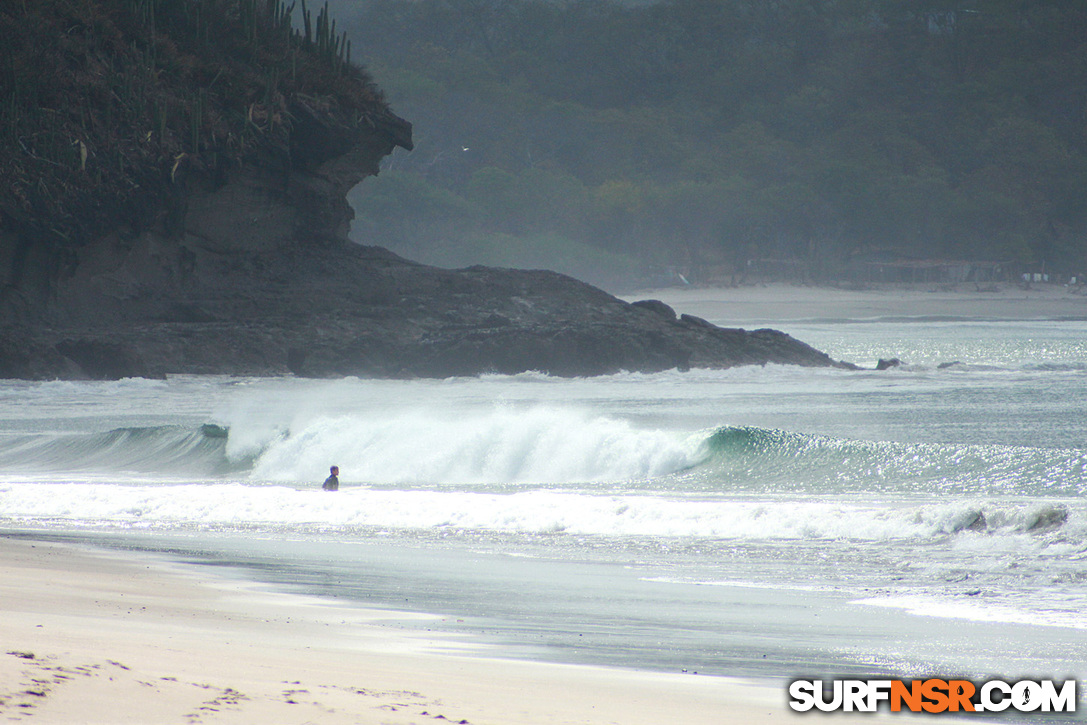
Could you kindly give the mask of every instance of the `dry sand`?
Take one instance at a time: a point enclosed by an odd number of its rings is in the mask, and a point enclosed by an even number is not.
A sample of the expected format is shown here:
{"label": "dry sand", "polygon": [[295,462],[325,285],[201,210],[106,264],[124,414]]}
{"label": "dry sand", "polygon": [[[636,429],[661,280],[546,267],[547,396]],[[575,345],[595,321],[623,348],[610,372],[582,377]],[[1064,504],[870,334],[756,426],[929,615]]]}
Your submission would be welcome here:
{"label": "dry sand", "polygon": [[[785,703],[784,683],[498,660],[471,654],[451,640],[429,640],[400,631],[387,613],[335,605],[319,599],[276,593],[141,554],[128,555],[0,537],[0,722],[55,723],[262,723],[379,724],[432,723],[511,724],[618,723],[626,725],[757,723],[812,718],[791,713]],[[871,722],[871,717],[832,716],[833,722]]]}
{"label": "dry sand", "polygon": [[623,296],[629,301],[650,298],[660,299],[675,308],[677,312],[701,316],[719,324],[805,320],[940,318],[944,317],[977,320],[1051,320],[1072,319],[1087,320],[1087,296],[1083,289],[1047,284],[1037,284],[1028,289],[1006,285],[980,290],[971,285],[952,287],[889,287],[856,290],[780,284],[721,288],[674,288],[651,290]]}

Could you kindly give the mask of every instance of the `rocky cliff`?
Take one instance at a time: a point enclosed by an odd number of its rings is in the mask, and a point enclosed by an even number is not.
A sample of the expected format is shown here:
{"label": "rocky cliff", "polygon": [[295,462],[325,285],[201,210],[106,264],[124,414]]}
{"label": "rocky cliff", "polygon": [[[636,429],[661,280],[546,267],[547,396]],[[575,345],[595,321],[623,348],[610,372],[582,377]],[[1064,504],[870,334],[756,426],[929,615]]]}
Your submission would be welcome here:
{"label": "rocky cliff", "polygon": [[[95,0],[93,18],[39,15],[36,34],[67,31],[57,42],[62,51],[32,58],[44,40],[8,46],[8,86],[0,88],[13,99],[0,159],[9,187],[0,191],[0,378],[117,378],[171,373],[444,376],[532,370],[576,375],[776,362],[802,365],[839,365],[821,353],[777,331],[721,329],[657,303],[631,305],[592,287],[552,272],[487,269],[443,270],[413,263],[378,247],[361,247],[346,240],[352,212],[345,199],[348,189],[378,170],[379,160],[398,146],[411,148],[411,127],[388,108],[360,71],[349,69],[341,44],[292,30],[279,3],[252,0]],[[34,20],[33,15],[75,6],[43,0],[31,9],[0,9],[0,32]],[[66,95],[50,95],[41,83],[61,83],[62,65],[77,75]],[[34,104],[24,100],[32,90],[29,75],[40,73]],[[29,121],[52,117],[50,132]],[[222,23],[209,24],[206,14],[217,9]],[[229,33],[212,44],[211,33]]]}

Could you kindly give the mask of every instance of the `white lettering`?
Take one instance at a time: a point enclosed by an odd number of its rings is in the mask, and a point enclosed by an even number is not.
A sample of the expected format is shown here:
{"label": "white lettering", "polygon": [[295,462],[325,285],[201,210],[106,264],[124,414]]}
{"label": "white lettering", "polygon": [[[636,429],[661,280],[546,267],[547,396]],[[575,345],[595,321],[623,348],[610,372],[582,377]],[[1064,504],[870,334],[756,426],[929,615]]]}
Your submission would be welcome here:
{"label": "white lettering", "polygon": [[869,688],[866,711],[871,712],[877,711],[880,701],[890,701],[890,691],[892,684],[890,680],[868,680]]}
{"label": "white lettering", "polygon": [[836,679],[833,683],[833,692],[832,699],[828,702],[824,699],[825,693],[822,687],[819,688],[815,705],[820,710],[824,712],[831,712],[837,710],[842,706],[843,698],[843,681]]}
{"label": "white lettering", "polygon": [[[1006,710],[1012,703],[1010,698],[1012,689],[1009,685],[1001,681],[994,680],[985,683],[982,687],[980,693],[982,707],[976,708],[980,710],[1000,712]],[[1002,697],[998,700],[993,700],[993,691],[999,692]]]}
{"label": "white lettering", "polygon": [[1042,711],[1076,712],[1076,682],[1073,678],[1064,682],[1059,693],[1054,682],[1049,680],[1042,681],[1041,685],[1044,699]]}
{"label": "white lettering", "polygon": [[816,685],[814,681],[806,680],[798,680],[791,683],[789,687],[789,693],[791,698],[789,702],[790,707],[795,711],[802,712],[808,712],[815,704],[815,694]]}
{"label": "white lettering", "polygon": [[1041,705],[1041,687],[1037,683],[1027,680],[1017,682],[1013,687],[1011,697],[1012,703],[1016,710],[1023,712],[1030,712],[1038,709]]}
{"label": "white lettering", "polygon": [[915,712],[1002,712],[1011,708],[1020,712],[1077,712],[1077,681],[1073,679],[1060,682],[1052,680],[987,681],[978,686],[966,680],[939,680],[844,679],[828,681],[816,680],[795,680],[789,686],[789,706],[796,712],[808,712],[814,708],[824,712],[878,712],[881,703],[888,703],[892,711],[911,710]]}
{"label": "white lettering", "polygon": [[843,699],[844,711],[848,712],[857,711],[867,711],[866,703],[868,687],[864,680],[848,680],[844,682],[844,694]]}

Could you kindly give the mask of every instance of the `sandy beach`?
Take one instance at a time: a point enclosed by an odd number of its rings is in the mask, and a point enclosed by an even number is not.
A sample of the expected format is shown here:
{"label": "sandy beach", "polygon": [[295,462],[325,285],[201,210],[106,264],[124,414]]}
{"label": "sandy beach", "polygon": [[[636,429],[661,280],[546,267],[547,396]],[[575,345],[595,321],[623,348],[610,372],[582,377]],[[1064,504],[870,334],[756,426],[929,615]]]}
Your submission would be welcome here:
{"label": "sandy beach", "polygon": [[480,656],[449,640],[427,640],[397,630],[394,620],[417,615],[391,614],[270,591],[141,554],[129,556],[60,544],[0,537],[0,718],[7,722],[74,723],[323,723],[396,724],[447,722],[468,724],[680,723],[777,722],[798,718],[786,707],[784,683],[752,682],[724,678],[510,661]]}
{"label": "sandy beach", "polygon": [[858,290],[782,284],[769,284],[722,288],[706,288],[696,287],[649,290],[623,295],[628,301],[650,298],[660,299],[675,308],[677,312],[697,315],[723,325],[796,320],[877,320],[949,318],[975,320],[1040,320],[1087,319],[1087,296],[1082,294],[1082,289],[1053,284],[1035,284],[1028,289],[1006,284],[979,290],[970,284],[948,287],[914,286],[895,286]]}

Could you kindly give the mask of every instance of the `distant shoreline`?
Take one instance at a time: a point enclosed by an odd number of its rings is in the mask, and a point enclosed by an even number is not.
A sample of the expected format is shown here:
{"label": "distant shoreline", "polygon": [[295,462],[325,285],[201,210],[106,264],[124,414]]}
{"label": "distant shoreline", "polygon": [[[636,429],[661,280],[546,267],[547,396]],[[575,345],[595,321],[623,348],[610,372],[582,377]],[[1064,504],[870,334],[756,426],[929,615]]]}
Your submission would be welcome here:
{"label": "distant shoreline", "polygon": [[984,321],[1087,320],[1087,295],[1077,294],[1072,288],[1056,284],[1034,284],[1028,290],[1012,285],[1001,285],[979,291],[971,286],[889,285],[857,290],[829,287],[807,286],[777,283],[723,288],[696,287],[652,289],[621,295],[624,300],[658,299],[675,308],[677,312],[696,315],[722,326],[740,326],[787,321],[840,321],[952,319]]}

